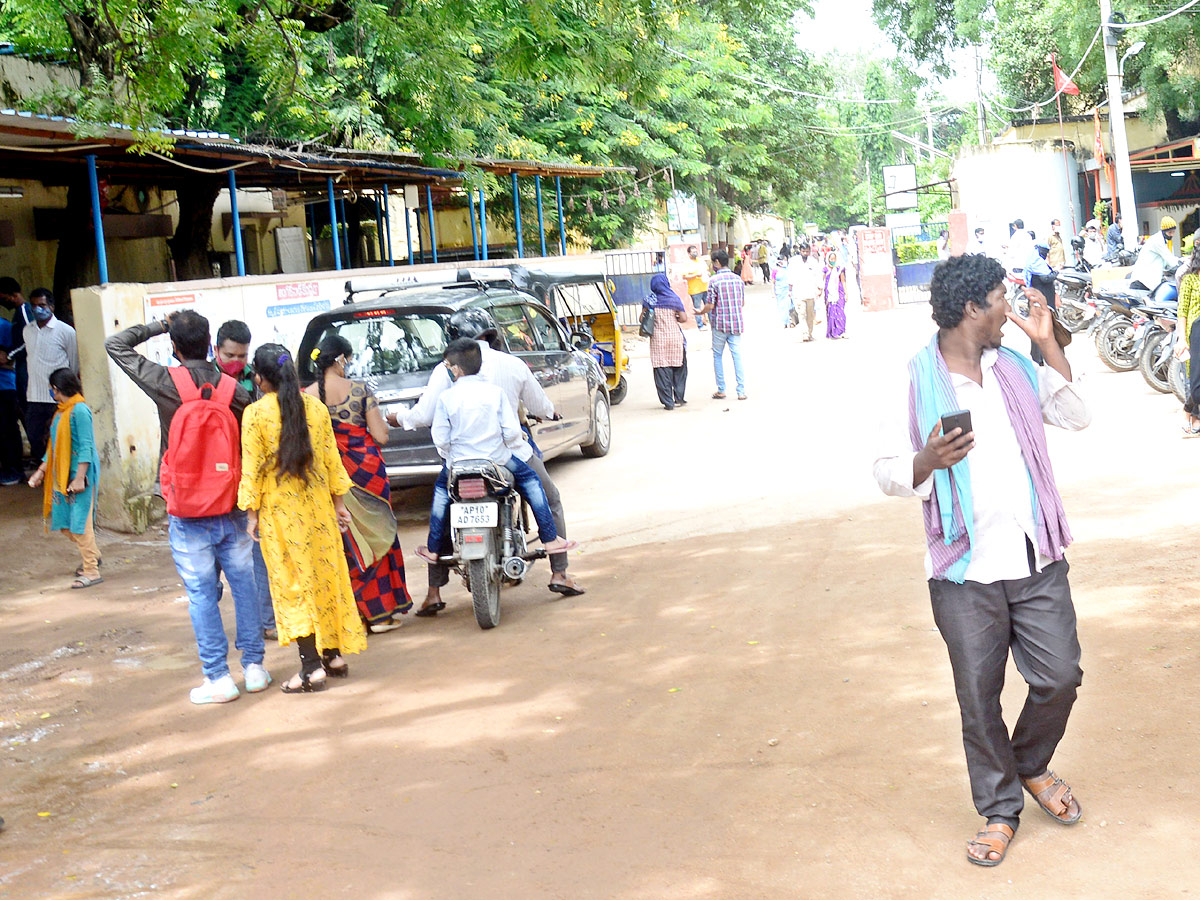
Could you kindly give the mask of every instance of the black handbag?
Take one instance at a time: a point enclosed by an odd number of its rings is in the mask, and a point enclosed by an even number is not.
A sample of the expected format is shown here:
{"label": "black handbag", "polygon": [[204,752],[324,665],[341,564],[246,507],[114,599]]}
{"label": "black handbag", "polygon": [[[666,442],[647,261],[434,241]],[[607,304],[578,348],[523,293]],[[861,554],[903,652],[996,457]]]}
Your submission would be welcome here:
{"label": "black handbag", "polygon": [[654,332],[656,317],[656,312],[653,306],[644,304],[639,323],[639,328],[638,333],[643,337],[651,337]]}

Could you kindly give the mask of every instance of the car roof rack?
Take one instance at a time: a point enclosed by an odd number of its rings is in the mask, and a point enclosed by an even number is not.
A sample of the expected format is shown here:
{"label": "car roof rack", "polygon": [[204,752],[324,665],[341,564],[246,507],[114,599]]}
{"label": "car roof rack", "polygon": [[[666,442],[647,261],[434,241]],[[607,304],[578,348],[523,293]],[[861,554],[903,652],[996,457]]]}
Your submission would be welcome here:
{"label": "car roof rack", "polygon": [[346,298],[344,304],[356,302],[360,294],[370,294],[377,297],[390,292],[424,288],[460,289],[469,288],[486,291],[490,288],[507,287],[516,287],[512,274],[505,268],[472,267],[455,270],[442,270],[398,276],[377,276],[348,280],[345,284]]}

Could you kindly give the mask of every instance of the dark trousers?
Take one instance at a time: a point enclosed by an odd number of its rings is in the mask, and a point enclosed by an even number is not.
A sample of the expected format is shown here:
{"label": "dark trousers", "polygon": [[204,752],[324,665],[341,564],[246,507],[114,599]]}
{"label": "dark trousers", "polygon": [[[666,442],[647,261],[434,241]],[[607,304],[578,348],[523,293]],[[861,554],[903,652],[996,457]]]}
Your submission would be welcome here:
{"label": "dark trousers", "polygon": [[685,356],[681,365],[677,367],[654,367],[653,374],[655,385],[660,403],[668,409],[672,409],[678,404],[683,403],[687,377],[687,361]]}
{"label": "dark trousers", "polygon": [[[1044,773],[1063,734],[1082,676],[1075,615],[1068,580],[1069,567],[1065,560],[1052,563],[1042,572],[1023,579],[984,584],[929,580],[934,618],[949,651],[962,721],[963,738],[974,803],[980,815],[1016,828],[1024,804],[1020,780]],[[1010,647],[1016,666],[1029,686],[1026,702],[1011,737],[1003,720],[1000,699]]]}
{"label": "dark trousers", "polygon": [[1184,410],[1190,414],[1200,417],[1200,319],[1196,319],[1192,325],[1188,338],[1190,359],[1188,363],[1189,383],[1188,397],[1184,404]]}
{"label": "dark trousers", "polygon": [[19,477],[22,473],[22,445],[19,424],[19,409],[17,403],[17,392],[13,390],[0,390],[0,477]]}
{"label": "dark trousers", "polygon": [[[1052,313],[1056,310],[1055,280],[1053,276],[1033,275],[1029,286],[1043,293]],[[1039,365],[1044,365],[1044,359],[1037,346],[1031,344],[1031,358]]]}
{"label": "dark trousers", "polygon": [[26,409],[25,420],[26,431],[31,449],[31,458],[40,463],[45,455],[50,423],[57,409],[57,403],[29,402]]}

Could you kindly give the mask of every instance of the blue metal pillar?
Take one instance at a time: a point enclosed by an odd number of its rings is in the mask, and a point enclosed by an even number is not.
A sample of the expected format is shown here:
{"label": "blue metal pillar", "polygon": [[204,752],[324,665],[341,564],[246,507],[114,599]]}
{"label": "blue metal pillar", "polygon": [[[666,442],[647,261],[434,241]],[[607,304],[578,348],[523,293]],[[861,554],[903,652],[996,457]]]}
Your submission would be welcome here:
{"label": "blue metal pillar", "polygon": [[538,225],[541,257],[545,258],[547,254],[543,210],[541,183],[541,175],[535,175],[535,191],[538,220]]}
{"label": "blue metal pillar", "polygon": [[434,264],[438,263],[436,230],[432,203],[431,187],[426,185],[426,192],[427,210],[429,233],[432,256],[432,260]]}
{"label": "blue metal pillar", "polygon": [[482,187],[479,192],[479,208],[481,237],[481,260],[489,260],[486,215],[486,197]]}
{"label": "blue metal pillar", "polygon": [[240,224],[240,217],[237,198],[236,172],[231,169],[228,173],[232,226],[237,272],[238,276],[246,275],[244,253]]}
{"label": "blue metal pillar", "polygon": [[318,253],[318,237],[315,213],[315,205],[310,203],[305,205],[306,215],[306,220],[309,230],[312,259],[312,269],[315,271],[317,267]]}
{"label": "blue metal pillar", "polygon": [[376,207],[377,242],[379,253],[378,262],[382,264],[384,257],[384,232],[383,223],[382,202],[378,192],[375,197]]}
{"label": "blue metal pillar", "polygon": [[348,221],[346,215],[344,195],[340,195],[338,199],[342,245],[345,249],[345,259],[347,267],[353,267]]}
{"label": "blue metal pillar", "polygon": [[392,246],[392,238],[390,222],[390,202],[387,182],[383,184],[384,219],[386,227],[387,257],[389,266],[394,266],[395,263]]}
{"label": "blue metal pillar", "polygon": [[565,224],[563,212],[562,198],[561,179],[560,175],[555,177],[556,189],[556,198],[560,238],[560,254],[566,256],[565,230]]}
{"label": "blue metal pillar", "polygon": [[100,205],[98,179],[95,155],[87,155],[88,174],[97,257],[99,279],[101,284],[108,284],[108,269],[103,227],[102,213]]}
{"label": "blue metal pillar", "polygon": [[518,178],[515,172],[511,174],[511,180],[515,221],[516,243],[516,252],[518,258],[523,258],[523,246],[521,216],[519,200],[518,183]]}
{"label": "blue metal pillar", "polygon": [[474,196],[474,192],[468,189],[469,211],[473,248],[473,260],[479,260],[479,245]]}
{"label": "blue metal pillar", "polygon": [[414,266],[413,247],[411,225],[411,213],[407,206],[405,206],[405,223],[407,244],[408,264]]}
{"label": "blue metal pillar", "polygon": [[338,218],[332,177],[328,176],[327,181],[328,199],[335,270],[342,270],[342,265],[338,229]]}

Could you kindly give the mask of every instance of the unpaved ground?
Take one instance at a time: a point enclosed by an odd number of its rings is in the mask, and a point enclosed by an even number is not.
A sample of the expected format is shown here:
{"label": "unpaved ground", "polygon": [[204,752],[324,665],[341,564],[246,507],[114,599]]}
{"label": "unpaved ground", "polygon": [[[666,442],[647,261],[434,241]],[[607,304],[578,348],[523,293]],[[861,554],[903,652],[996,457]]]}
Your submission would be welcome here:
{"label": "unpaved ground", "polygon": [[[747,351],[750,401],[714,402],[706,339],[692,333],[690,406],[668,414],[655,405],[646,360],[637,361],[630,398],[615,411],[615,452],[600,462],[573,458],[552,465],[583,551],[572,566],[590,592],[574,600],[547,600],[544,568],[504,598],[503,625],[481,633],[456,585],[447,614],[374,638],[347,680],[320,696],[286,697],[273,690],[224,707],[192,708],[185,694],[199,679],[188,619],[163,535],[104,536],[105,586],[89,593],[64,590],[75,561],[66,539],[42,536],[32,491],[0,493],[0,816],[0,897],[369,898],[949,898],[1168,897],[1197,891],[1200,803],[1194,753],[1200,661],[1194,542],[1198,442],[1179,439],[1173,400],[1152,394],[1137,374],[1108,374],[1081,341],[1069,353],[1087,374],[1097,419],[1089,431],[1051,439],[1077,542],[1070,556],[1084,652],[1085,685],[1054,767],[1073,782],[1087,815],[1070,830],[1029,809],[1008,860],[996,870],[967,865],[962,844],[979,823],[971,807],[949,670],[922,582],[918,508],[877,494],[870,473],[887,385],[897,366],[930,333],[925,309],[852,316],[850,341],[806,345],[774,327],[766,292],[755,289]],[[417,545],[423,493],[404,496],[404,548]],[[293,652],[269,648],[268,665],[281,677],[295,668]],[[1013,715],[1023,696],[1014,670],[1004,704]]]}

